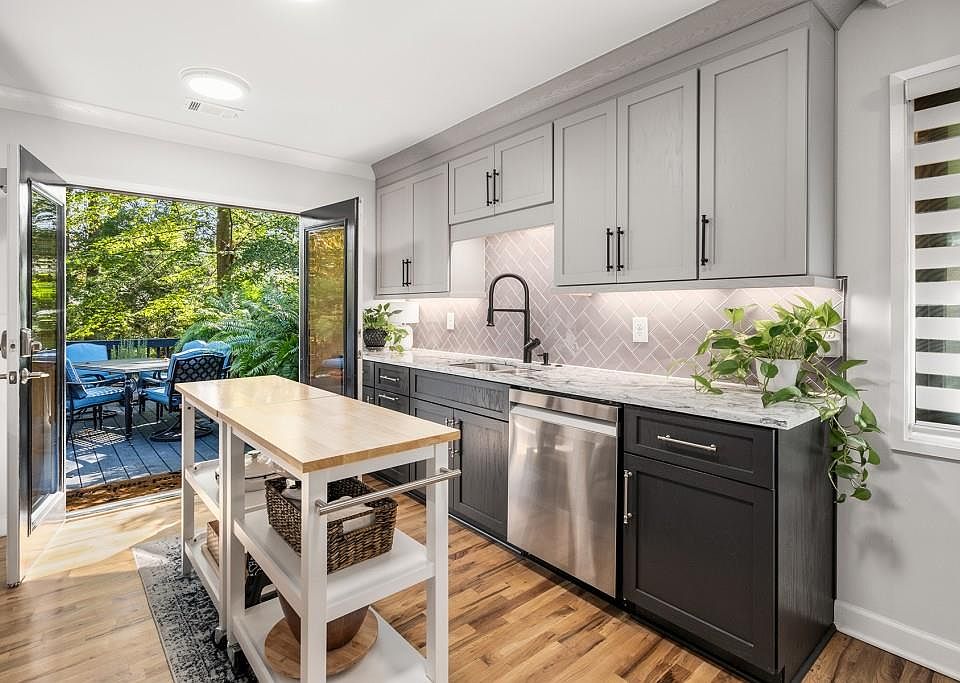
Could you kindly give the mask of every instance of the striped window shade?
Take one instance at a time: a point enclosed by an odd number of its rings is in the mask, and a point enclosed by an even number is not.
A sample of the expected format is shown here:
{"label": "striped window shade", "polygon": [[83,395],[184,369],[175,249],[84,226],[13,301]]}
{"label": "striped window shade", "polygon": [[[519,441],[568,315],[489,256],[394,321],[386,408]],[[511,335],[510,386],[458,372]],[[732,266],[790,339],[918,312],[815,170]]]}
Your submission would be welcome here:
{"label": "striped window shade", "polygon": [[907,85],[912,124],[912,143],[911,147],[913,228],[915,375],[914,418],[918,427],[960,431],[960,74],[938,73],[937,77]]}

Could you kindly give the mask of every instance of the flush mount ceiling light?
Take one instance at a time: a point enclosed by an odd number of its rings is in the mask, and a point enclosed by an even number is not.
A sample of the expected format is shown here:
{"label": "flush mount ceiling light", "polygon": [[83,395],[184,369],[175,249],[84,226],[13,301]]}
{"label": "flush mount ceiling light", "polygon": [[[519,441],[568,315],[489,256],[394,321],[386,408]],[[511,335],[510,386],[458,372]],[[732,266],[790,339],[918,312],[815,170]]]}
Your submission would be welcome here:
{"label": "flush mount ceiling light", "polygon": [[239,76],[221,69],[210,67],[188,67],[180,71],[180,78],[189,89],[202,97],[223,101],[237,101],[249,93],[250,85],[246,80]]}

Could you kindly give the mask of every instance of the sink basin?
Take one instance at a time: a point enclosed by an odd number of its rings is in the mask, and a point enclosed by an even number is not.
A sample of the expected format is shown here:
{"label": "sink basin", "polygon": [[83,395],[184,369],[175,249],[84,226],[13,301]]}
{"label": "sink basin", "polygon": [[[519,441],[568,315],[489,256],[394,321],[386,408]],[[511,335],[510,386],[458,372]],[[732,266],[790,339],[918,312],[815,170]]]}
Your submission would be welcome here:
{"label": "sink basin", "polygon": [[516,370],[515,366],[503,363],[489,362],[469,362],[465,363],[454,363],[450,366],[476,370],[480,371],[497,372]]}
{"label": "sink basin", "polygon": [[519,375],[531,372],[539,372],[541,368],[520,367],[513,365],[503,363],[489,362],[470,362],[466,363],[457,363],[451,364],[451,367],[456,367],[494,373]]}

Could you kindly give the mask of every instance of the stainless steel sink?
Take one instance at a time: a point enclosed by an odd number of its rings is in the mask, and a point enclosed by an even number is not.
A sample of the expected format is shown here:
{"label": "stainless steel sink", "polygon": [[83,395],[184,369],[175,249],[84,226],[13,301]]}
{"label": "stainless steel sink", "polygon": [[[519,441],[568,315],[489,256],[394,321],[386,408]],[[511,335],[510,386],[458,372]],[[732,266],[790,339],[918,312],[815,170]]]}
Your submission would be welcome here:
{"label": "stainless steel sink", "polygon": [[451,367],[456,367],[494,373],[519,375],[531,372],[539,372],[542,368],[521,367],[504,363],[488,362],[469,362],[467,363],[457,363],[451,364]]}
{"label": "stainless steel sink", "polygon": [[465,363],[454,363],[450,366],[481,371],[494,372],[503,372],[517,369],[513,366],[508,364],[492,362],[469,362]]}

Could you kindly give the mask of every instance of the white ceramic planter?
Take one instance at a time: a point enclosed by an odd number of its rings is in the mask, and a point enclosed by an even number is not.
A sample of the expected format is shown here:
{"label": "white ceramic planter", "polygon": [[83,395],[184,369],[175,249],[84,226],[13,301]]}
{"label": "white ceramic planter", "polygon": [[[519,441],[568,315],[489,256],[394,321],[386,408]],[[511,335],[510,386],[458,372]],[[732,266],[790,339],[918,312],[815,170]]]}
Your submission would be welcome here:
{"label": "white ceramic planter", "polygon": [[768,391],[775,392],[779,390],[796,384],[797,379],[801,366],[801,360],[781,359],[755,359],[755,372],[761,383],[765,380],[761,370],[761,362],[765,361],[774,365],[778,368],[778,372],[776,376],[767,380],[766,388]]}

